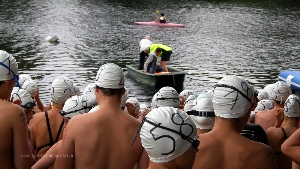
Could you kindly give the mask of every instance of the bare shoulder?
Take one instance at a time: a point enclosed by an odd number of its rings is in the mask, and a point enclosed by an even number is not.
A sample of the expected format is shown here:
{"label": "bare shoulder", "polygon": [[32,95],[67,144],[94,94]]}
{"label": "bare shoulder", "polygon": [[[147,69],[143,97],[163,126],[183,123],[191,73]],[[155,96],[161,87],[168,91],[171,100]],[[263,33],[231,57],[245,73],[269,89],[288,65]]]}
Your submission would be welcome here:
{"label": "bare shoulder", "polygon": [[[1,108],[4,111],[1,111],[1,114],[7,116],[5,117],[9,117],[5,120],[12,119],[13,119],[19,116],[24,117],[25,119],[25,115],[23,109],[18,105],[8,102],[6,103],[4,104],[6,105],[2,105]],[[10,118],[11,117],[13,118]]]}
{"label": "bare shoulder", "polygon": [[44,120],[40,120],[45,117],[45,112],[40,112],[35,114],[34,115],[33,117],[30,121],[29,127],[30,126],[34,126],[38,123]]}

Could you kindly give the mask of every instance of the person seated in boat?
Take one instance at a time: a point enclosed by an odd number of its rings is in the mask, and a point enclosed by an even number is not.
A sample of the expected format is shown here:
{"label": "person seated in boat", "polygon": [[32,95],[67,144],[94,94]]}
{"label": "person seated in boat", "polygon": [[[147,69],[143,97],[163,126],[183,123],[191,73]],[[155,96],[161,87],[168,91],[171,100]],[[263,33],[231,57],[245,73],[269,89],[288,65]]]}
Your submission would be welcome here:
{"label": "person seated in boat", "polygon": [[161,23],[166,23],[166,18],[164,14],[165,13],[161,13],[161,16],[159,17],[157,17],[157,21]]}
{"label": "person seated in boat", "polygon": [[153,53],[156,49],[157,48],[161,48],[161,52],[162,51],[159,57],[160,58],[162,59],[158,62],[156,63],[160,63],[160,64],[163,68],[164,73],[165,72],[168,72],[168,69],[166,65],[166,62],[170,60],[170,57],[172,53],[172,48],[166,45],[160,44],[152,44],[150,47],[150,53]]}
{"label": "person seated in boat", "polygon": [[161,52],[161,48],[156,48],[155,52],[154,53],[150,53],[145,63],[144,64],[144,68],[143,72],[146,73],[153,73],[151,74],[158,72],[162,72],[163,70],[163,68],[159,65],[157,63],[158,58]]}

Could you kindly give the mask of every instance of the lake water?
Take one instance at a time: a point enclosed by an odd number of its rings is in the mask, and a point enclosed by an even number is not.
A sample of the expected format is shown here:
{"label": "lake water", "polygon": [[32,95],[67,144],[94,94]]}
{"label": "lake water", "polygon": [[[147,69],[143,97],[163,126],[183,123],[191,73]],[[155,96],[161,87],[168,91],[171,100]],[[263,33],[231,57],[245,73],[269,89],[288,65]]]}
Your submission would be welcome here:
{"label": "lake water", "polygon": [[[19,74],[31,74],[38,82],[42,101],[46,104],[50,102],[50,85],[57,76],[67,76],[83,91],[87,84],[94,81],[98,69],[103,63],[113,62],[124,68],[126,79],[125,85],[129,90],[129,96],[135,97],[142,102],[149,102],[157,89],[139,83],[129,77],[126,71],[126,64],[137,63],[139,58],[138,51],[138,43],[146,35],[150,35],[153,43],[162,43],[172,47],[173,53],[168,64],[187,72],[183,89],[191,89],[198,93],[209,90],[215,84],[225,75],[231,74],[240,76],[245,78],[259,90],[267,84],[277,82],[280,71],[287,69],[300,69],[298,61],[300,50],[300,3],[296,0],[280,0],[268,1],[250,0],[246,2],[242,0],[204,1],[184,1],[176,0],[154,1],[136,0],[131,1],[123,0],[49,0],[45,1],[37,0],[26,1],[22,0],[0,0],[0,49],[5,50],[15,56],[19,65]],[[135,25],[133,21],[150,21],[154,20],[156,9],[164,13],[170,22],[187,24],[186,28],[163,28],[152,26]],[[46,42],[45,38],[50,35],[57,35],[60,42],[54,44]]]}

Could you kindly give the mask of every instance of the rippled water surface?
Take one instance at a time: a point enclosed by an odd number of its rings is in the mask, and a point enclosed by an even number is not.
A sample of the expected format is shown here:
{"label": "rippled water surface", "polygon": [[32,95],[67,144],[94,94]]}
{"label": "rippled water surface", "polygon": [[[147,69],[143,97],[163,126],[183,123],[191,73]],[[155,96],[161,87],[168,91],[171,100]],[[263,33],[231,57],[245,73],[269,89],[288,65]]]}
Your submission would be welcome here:
{"label": "rippled water surface", "polygon": [[[280,71],[287,69],[300,69],[297,59],[299,58],[300,48],[299,42],[300,36],[300,2],[278,0],[272,3],[268,1],[257,2],[254,0],[247,2],[235,0],[229,1],[183,1],[173,0],[159,1],[155,0],[150,3],[144,0],[127,1],[123,0],[108,0],[104,1],[88,0],[49,0],[45,1],[37,0],[28,1],[2,0],[0,4],[0,48],[14,55],[17,59],[20,73],[30,74],[38,80],[42,100],[46,105],[50,99],[50,85],[56,76],[67,76],[83,90],[87,84],[93,82],[99,67],[104,63],[113,62],[124,68],[126,79],[125,85],[129,90],[129,95],[137,97],[141,101],[149,101],[156,90],[130,78],[126,71],[126,64],[137,63],[139,57],[137,49],[139,41],[146,35],[150,35],[154,43],[163,43],[173,48],[173,53],[168,64],[180,69],[185,70],[187,74],[184,85],[184,89],[192,89],[200,93],[209,89],[225,75],[234,74],[245,78],[258,89],[269,83],[275,82]],[[186,28],[161,28],[153,26],[146,26],[134,25],[134,21],[152,21],[155,16],[155,9],[165,13],[170,22],[187,24]],[[45,42],[45,38],[50,35],[58,35],[59,43],[51,43]]]}

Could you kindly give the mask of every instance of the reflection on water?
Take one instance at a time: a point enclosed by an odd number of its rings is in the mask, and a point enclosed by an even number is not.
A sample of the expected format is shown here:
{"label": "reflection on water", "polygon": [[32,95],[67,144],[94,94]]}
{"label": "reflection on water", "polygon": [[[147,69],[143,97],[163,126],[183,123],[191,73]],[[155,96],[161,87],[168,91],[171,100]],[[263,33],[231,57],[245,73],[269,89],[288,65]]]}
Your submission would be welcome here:
{"label": "reflection on water", "polygon": [[[125,84],[129,91],[129,95],[137,97],[141,102],[150,100],[157,89],[153,89],[148,86],[137,82],[128,76],[125,68],[126,64],[137,63],[139,56],[137,51],[139,41],[146,35],[150,35],[153,42],[165,44],[172,47],[173,53],[168,64],[187,72],[184,88],[194,90],[199,93],[208,90],[224,76],[231,74],[241,76],[247,79],[257,88],[262,88],[267,84],[275,82],[280,71],[291,68],[299,70],[299,65],[296,61],[300,52],[299,40],[300,32],[299,26],[300,18],[299,1],[283,0],[267,1],[251,0],[246,3],[242,0],[218,1],[185,1],[177,0],[155,1],[135,0],[131,1],[121,0],[109,0],[103,1],[89,0],[65,1],[61,0],[35,1],[29,1],[3,0],[0,4],[0,49],[5,50],[15,56],[19,64],[20,73],[30,74],[38,80],[41,96],[44,103],[48,103],[50,96],[50,83],[58,76],[67,76],[83,90],[87,84],[93,82],[98,69],[103,63],[112,62],[124,67],[126,80]],[[148,26],[134,25],[134,21],[153,21],[156,9],[165,13],[170,22],[187,24],[187,28],[163,28]],[[49,43],[44,40],[48,35],[57,35],[60,43]]]}

